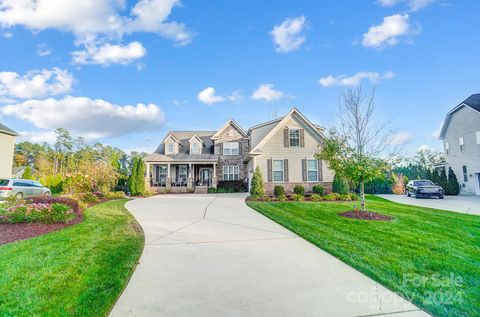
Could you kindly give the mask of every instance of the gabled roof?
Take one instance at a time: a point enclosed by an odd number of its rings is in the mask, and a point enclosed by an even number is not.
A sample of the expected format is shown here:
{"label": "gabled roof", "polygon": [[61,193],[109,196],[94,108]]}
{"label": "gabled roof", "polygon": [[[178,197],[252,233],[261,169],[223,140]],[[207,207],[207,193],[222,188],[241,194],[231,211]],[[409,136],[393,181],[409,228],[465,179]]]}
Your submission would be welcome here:
{"label": "gabled roof", "polygon": [[13,136],[18,136],[19,134],[13,130],[4,125],[0,123],[0,133],[1,133]]}
{"label": "gabled roof", "polygon": [[204,146],[205,144],[205,142],[196,134],[194,134],[189,140],[190,144],[192,141],[192,139],[196,139],[202,143]]}
{"label": "gabled roof", "polygon": [[247,133],[243,130],[241,126],[234,121],[233,119],[229,119],[226,124],[210,138],[214,140],[220,138],[220,136],[226,128],[230,127],[228,126],[233,126],[243,137],[247,137]]}
{"label": "gabled roof", "polygon": [[180,144],[180,141],[170,132],[169,132],[166,137],[162,140],[162,143],[165,143],[169,138],[173,140],[175,142],[179,144]]}
{"label": "gabled roof", "polygon": [[[307,128],[311,131],[312,135],[316,136],[316,137],[319,142],[324,138],[323,134],[319,131],[319,126],[315,125],[302,114],[298,109],[294,107],[290,110],[288,114],[278,121],[273,129],[269,131],[267,135],[249,152],[252,154],[261,154],[261,147],[274,135],[282,128],[284,127],[288,120],[292,118],[297,119]],[[267,123],[271,124],[272,122]]]}
{"label": "gabled roof", "polygon": [[447,113],[445,120],[440,133],[440,139],[443,139],[445,135],[448,125],[449,124],[454,113],[460,109],[464,107],[468,107],[478,112],[480,112],[480,93],[476,93],[478,94],[473,94]]}
{"label": "gabled roof", "polygon": [[[167,136],[153,153],[148,156],[149,160],[154,158],[164,160],[185,160],[188,158],[200,160],[205,159],[213,159],[213,143],[210,137],[217,131],[168,131]],[[198,137],[204,145],[204,149],[200,155],[190,155],[189,150],[190,139],[194,136]],[[176,140],[180,146],[179,147],[179,152],[176,154],[171,154],[165,155],[165,140],[170,136]]]}

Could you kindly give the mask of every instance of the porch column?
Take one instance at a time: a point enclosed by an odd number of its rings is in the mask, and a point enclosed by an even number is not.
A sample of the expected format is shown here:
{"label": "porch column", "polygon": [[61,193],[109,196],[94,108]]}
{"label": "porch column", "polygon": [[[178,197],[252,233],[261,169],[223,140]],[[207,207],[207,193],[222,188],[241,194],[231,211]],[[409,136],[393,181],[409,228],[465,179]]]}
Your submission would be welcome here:
{"label": "porch column", "polygon": [[167,163],[167,174],[166,183],[165,187],[166,185],[166,190],[171,190],[171,167],[170,163]]}
{"label": "porch column", "polygon": [[193,188],[192,173],[192,163],[189,163],[188,168],[188,173],[187,186],[187,190],[191,190]]}
{"label": "porch column", "polygon": [[212,187],[217,188],[217,183],[216,170],[217,164],[215,163],[213,163],[213,170],[212,183]]}

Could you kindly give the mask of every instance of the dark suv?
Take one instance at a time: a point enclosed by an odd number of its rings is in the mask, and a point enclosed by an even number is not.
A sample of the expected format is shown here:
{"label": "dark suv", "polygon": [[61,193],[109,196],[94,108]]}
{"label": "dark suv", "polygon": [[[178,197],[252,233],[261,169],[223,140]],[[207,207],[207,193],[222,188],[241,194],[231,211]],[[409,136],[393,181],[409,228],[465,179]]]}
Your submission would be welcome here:
{"label": "dark suv", "polygon": [[415,196],[417,199],[423,197],[437,197],[440,199],[444,199],[444,189],[436,184],[435,184],[429,180],[413,180],[408,182],[406,189],[406,193],[408,197]]}

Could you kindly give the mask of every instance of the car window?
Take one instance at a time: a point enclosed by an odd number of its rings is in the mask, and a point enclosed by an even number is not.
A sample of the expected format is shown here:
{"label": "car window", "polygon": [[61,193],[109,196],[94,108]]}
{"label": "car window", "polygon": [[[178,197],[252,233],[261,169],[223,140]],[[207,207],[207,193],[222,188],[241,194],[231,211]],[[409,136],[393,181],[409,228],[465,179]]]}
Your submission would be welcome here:
{"label": "car window", "polygon": [[0,186],[7,186],[9,184],[9,180],[7,179],[0,179]]}
{"label": "car window", "polygon": [[34,181],[33,183],[35,187],[43,187],[43,186],[40,182]]}
{"label": "car window", "polygon": [[430,181],[415,181],[414,184],[416,186],[429,186],[434,184]]}

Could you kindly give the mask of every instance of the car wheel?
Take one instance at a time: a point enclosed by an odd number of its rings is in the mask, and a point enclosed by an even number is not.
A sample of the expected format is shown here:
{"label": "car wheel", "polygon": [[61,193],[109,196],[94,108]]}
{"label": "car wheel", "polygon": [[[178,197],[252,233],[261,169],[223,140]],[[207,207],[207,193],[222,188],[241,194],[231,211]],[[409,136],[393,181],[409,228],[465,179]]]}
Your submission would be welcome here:
{"label": "car wheel", "polygon": [[15,198],[19,199],[23,198],[23,193],[20,192],[16,194],[15,197]]}
{"label": "car wheel", "polygon": [[411,193],[407,190],[407,197],[411,197]]}
{"label": "car wheel", "polygon": [[47,191],[47,192],[44,193],[44,196],[51,196],[51,193]]}
{"label": "car wheel", "polygon": [[444,199],[444,195],[440,195],[439,198],[440,199]]}
{"label": "car wheel", "polygon": [[420,197],[416,191],[414,191],[415,198],[417,199],[421,198]]}

